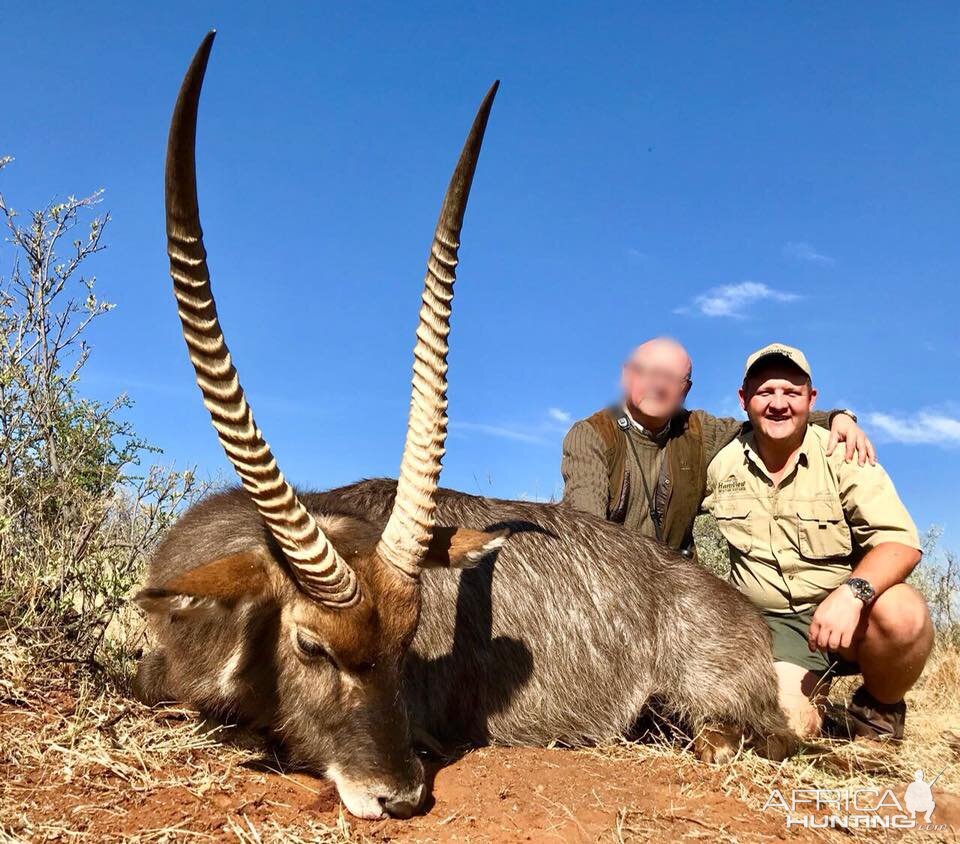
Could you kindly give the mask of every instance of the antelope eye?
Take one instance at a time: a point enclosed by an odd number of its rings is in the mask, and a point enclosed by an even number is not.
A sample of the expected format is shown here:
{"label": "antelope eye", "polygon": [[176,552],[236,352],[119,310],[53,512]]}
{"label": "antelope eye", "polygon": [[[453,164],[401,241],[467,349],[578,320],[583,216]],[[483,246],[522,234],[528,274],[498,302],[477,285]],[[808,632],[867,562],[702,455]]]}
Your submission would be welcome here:
{"label": "antelope eye", "polygon": [[303,635],[299,631],[296,636],[296,642],[298,650],[305,656],[311,659],[324,658],[328,658],[328,655],[323,646],[316,641]]}

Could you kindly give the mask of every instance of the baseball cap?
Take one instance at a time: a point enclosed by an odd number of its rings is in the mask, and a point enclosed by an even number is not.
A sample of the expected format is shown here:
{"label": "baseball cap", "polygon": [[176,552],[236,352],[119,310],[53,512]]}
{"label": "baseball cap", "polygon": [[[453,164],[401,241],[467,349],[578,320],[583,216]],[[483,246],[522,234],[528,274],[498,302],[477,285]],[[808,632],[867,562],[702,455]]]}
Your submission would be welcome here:
{"label": "baseball cap", "polygon": [[747,359],[744,370],[744,381],[753,368],[762,361],[776,357],[785,359],[803,372],[812,379],[812,371],[806,356],[799,349],[779,343],[772,343],[752,353]]}

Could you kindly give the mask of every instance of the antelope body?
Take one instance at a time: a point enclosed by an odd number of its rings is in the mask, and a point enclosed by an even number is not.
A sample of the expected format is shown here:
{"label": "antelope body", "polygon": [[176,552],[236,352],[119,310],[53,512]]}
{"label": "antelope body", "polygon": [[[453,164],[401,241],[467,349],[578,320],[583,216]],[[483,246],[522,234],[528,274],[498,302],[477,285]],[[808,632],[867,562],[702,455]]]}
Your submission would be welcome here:
{"label": "antelope body", "polygon": [[743,738],[763,751],[781,753],[788,734],[779,708],[768,630],[750,602],[695,563],[602,520],[563,506],[478,498],[437,486],[446,427],[446,344],[460,226],[496,85],[482,103],[448,189],[431,250],[417,336],[410,420],[399,481],[371,480],[323,493],[299,493],[285,481],[255,423],[226,348],[209,284],[197,210],[193,149],[200,88],[213,35],[206,37],[185,77],[171,126],[167,165],[167,217],[171,270],[188,349],[215,429],[244,486],[210,497],[187,512],[157,550],[139,603],[148,612],[157,647],[140,662],[136,692],[145,701],[184,700],[213,715],[270,730],[292,760],[332,777],[348,810],[363,817],[408,816],[423,802],[423,769],[413,750],[416,739],[443,745],[581,743],[608,740],[627,733],[652,700],[696,732],[701,758],[722,758]]}

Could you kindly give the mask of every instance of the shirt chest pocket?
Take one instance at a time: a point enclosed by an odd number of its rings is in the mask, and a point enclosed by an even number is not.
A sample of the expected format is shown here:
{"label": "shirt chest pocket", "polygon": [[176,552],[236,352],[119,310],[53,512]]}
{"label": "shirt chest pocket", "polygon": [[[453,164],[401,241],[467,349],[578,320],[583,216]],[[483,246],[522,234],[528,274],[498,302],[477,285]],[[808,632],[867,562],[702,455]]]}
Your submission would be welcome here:
{"label": "shirt chest pocket", "polygon": [[753,544],[753,535],[751,525],[751,502],[735,500],[719,502],[712,509],[721,533],[729,544],[744,554],[748,553],[751,549]]}
{"label": "shirt chest pocket", "polygon": [[852,545],[849,528],[839,503],[830,501],[796,502],[796,509],[798,521],[798,532],[800,553],[805,558],[817,560],[849,556],[852,552]]}

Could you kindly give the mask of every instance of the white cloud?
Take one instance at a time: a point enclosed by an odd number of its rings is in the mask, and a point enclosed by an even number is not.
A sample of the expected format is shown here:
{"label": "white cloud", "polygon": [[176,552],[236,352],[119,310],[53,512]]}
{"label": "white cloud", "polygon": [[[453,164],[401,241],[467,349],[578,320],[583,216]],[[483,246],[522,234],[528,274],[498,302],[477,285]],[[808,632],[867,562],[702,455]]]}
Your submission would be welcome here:
{"label": "white cloud", "polygon": [[631,247],[626,250],[627,257],[632,261],[639,263],[648,261],[650,257],[648,253],[643,252],[635,248]]}
{"label": "white cloud", "polygon": [[829,265],[833,265],[836,261],[831,257],[818,251],[810,244],[806,242],[787,242],[783,248],[783,253],[785,257],[791,258],[796,260]]}
{"label": "white cloud", "polygon": [[535,421],[528,424],[518,423],[503,423],[491,424],[483,422],[463,421],[452,420],[450,424],[451,432],[470,432],[497,438],[538,445],[553,445],[569,426],[572,416],[569,412],[557,407],[550,407]]}
{"label": "white cloud", "polygon": [[724,317],[741,318],[745,316],[744,310],[754,303],[765,300],[779,302],[792,302],[801,299],[799,295],[791,292],[774,289],[762,282],[745,281],[738,283],[712,288],[696,297],[691,305],[676,309],[675,313],[685,313],[696,312],[709,317]]}
{"label": "white cloud", "polygon": [[877,412],[868,414],[866,422],[882,434],[885,440],[906,444],[930,444],[944,447],[960,446],[960,419],[935,410],[922,410],[915,414],[909,415],[899,415]]}
{"label": "white cloud", "polygon": [[450,426],[451,430],[459,430],[470,431],[498,438],[534,444],[545,444],[546,440],[537,434],[517,427],[504,425],[494,425],[483,423],[451,421]]}

